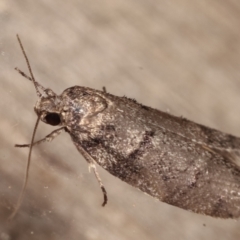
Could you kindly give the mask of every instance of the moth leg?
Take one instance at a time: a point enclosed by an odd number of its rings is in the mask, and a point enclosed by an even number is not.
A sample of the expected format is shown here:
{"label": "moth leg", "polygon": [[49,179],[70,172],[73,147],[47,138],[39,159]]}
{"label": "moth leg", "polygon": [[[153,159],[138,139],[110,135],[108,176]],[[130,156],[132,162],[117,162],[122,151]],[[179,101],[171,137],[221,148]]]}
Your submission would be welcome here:
{"label": "moth leg", "polygon": [[[65,127],[61,127],[61,128],[55,130],[46,136],[44,138],[33,143],[33,146],[36,145],[40,144],[44,142],[50,142],[55,138],[63,131]],[[15,147],[21,147],[19,148],[26,147],[30,147],[30,144],[15,144]]]}
{"label": "moth leg", "polygon": [[104,93],[107,93],[107,91],[105,86],[102,87]]}
{"label": "moth leg", "polygon": [[96,168],[95,162],[93,158],[86,152],[84,148],[82,148],[78,143],[76,146],[78,150],[83,156],[87,161],[89,164],[89,172],[92,168],[93,169],[95,176],[98,182],[103,194],[104,200],[102,204],[103,208],[107,203],[108,199],[107,194],[107,192],[103,184]]}
{"label": "moth leg", "polygon": [[93,171],[97,180],[102,191],[103,192],[104,200],[102,204],[103,208],[107,203],[108,199],[107,197],[107,193],[105,188],[102,182],[98,172],[96,168],[96,167],[95,163],[90,163],[89,166],[89,170],[90,172],[92,168],[93,170]]}

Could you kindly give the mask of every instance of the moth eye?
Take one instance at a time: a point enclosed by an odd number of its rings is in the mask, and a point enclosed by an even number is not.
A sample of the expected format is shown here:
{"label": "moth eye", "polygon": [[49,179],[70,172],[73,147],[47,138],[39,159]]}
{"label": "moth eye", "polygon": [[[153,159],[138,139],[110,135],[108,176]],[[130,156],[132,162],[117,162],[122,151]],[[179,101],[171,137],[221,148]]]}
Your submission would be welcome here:
{"label": "moth eye", "polygon": [[46,124],[47,123],[51,125],[56,126],[60,124],[61,122],[61,120],[59,114],[55,113],[48,113],[45,117]]}

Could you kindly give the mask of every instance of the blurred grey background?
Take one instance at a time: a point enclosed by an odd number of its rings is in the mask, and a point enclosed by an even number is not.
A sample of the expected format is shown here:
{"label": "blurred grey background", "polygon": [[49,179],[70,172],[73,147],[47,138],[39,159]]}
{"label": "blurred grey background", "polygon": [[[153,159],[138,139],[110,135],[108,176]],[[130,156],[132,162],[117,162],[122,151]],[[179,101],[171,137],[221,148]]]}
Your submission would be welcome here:
{"label": "blurred grey background", "polygon": [[[240,116],[240,4],[239,0],[218,1],[164,0],[147,1],[137,0],[76,0],[62,1],[0,0],[0,117],[0,240],[53,239],[88,239],[92,240],[129,239],[155,240],[160,239],[198,240],[205,239],[240,239],[240,221],[216,219],[191,213],[159,202],[126,184],[98,167],[102,179],[108,192],[109,202],[106,207],[101,208],[102,194],[93,173],[89,174],[87,163],[75,148],[68,135],[64,133],[52,142],[35,147],[33,151],[29,182],[23,204],[16,218],[10,222],[6,221],[16,203],[24,176],[28,150],[14,148],[14,143],[29,143],[36,119],[33,107],[37,98],[32,84],[17,73],[13,67],[18,67],[28,73],[27,67],[16,38],[16,33],[20,35],[36,78],[41,84],[52,89],[59,94],[69,86],[80,85],[100,89],[105,85],[110,93],[121,96],[126,95],[148,105],[220,130],[240,136],[239,120]],[[40,124],[36,138],[40,139],[53,130],[51,126]]]}

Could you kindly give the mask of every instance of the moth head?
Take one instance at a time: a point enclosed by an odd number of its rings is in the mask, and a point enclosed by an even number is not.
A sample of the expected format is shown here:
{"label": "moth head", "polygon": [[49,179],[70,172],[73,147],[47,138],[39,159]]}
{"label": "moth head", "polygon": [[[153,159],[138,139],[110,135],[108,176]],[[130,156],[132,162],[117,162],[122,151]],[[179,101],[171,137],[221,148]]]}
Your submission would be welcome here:
{"label": "moth head", "polygon": [[62,122],[61,117],[60,110],[61,112],[61,102],[58,96],[50,89],[45,89],[43,94],[41,95],[34,108],[35,111],[38,117],[40,117],[40,120],[47,124],[49,124],[53,126],[60,126]]}

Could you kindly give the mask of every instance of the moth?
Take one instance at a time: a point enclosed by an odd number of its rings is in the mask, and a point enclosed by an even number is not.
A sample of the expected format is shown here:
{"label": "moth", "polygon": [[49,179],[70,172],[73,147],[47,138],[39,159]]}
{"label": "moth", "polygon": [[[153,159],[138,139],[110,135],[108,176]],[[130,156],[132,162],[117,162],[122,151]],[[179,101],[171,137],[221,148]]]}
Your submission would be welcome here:
{"label": "moth", "polygon": [[[71,137],[73,143],[94,171],[103,193],[104,198],[103,207],[107,202],[107,193],[97,172],[96,165],[100,166],[116,177],[161,201],[186,210],[219,218],[238,218],[240,214],[240,138],[219,131],[193,122],[181,117],[177,117],[153,108],[142,105],[130,98],[114,96],[104,89],[102,91],[80,86],[75,86],[64,90],[62,94],[58,95],[51,90],[40,85],[35,79],[25,52],[19,37],[17,36],[21,48],[28,66],[30,77],[17,68],[18,72],[33,83],[38,97],[34,110],[37,116],[37,120],[30,144],[16,145],[18,147],[29,147],[28,163],[23,188],[14,212],[12,213],[11,218],[16,214],[22,201],[27,182],[31,156],[33,146],[46,141],[51,141],[63,131],[67,132]],[[44,123],[59,127],[43,139],[35,142],[34,140],[37,127],[40,120]]]}

